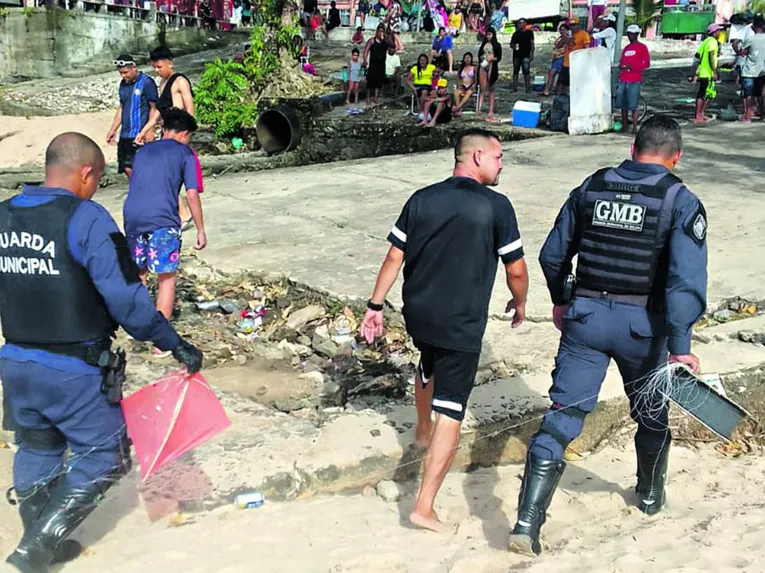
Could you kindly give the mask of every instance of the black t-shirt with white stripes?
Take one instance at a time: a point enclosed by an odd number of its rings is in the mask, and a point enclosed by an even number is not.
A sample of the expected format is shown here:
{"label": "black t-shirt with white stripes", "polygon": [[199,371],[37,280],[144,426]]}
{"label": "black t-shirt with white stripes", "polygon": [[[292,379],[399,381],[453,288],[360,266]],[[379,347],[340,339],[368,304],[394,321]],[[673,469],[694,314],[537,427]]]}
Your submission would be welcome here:
{"label": "black t-shirt with white stripes", "polygon": [[417,191],[409,198],[388,237],[389,242],[404,252],[403,312],[409,334],[415,339],[441,348],[480,353],[481,342],[487,323],[489,303],[496,274],[498,257],[506,264],[522,258],[524,254],[515,212],[508,198],[469,178],[452,177],[444,181]]}

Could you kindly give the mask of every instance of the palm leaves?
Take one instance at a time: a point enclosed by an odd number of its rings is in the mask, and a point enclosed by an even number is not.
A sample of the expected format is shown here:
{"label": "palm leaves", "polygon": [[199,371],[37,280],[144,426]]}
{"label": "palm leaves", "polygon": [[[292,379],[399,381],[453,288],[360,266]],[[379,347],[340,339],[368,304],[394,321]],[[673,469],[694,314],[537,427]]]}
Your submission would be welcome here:
{"label": "palm leaves", "polygon": [[[664,0],[634,0],[633,7],[635,14],[635,23],[643,30],[651,26],[656,20],[661,13],[664,6]],[[765,0],[759,0],[764,2]]]}

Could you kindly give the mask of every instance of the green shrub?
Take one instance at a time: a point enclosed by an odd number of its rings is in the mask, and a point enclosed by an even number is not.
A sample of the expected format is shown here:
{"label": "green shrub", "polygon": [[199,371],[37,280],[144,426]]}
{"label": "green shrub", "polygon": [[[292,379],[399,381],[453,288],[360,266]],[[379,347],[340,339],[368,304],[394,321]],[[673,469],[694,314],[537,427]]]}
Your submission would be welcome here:
{"label": "green shrub", "polygon": [[233,135],[245,127],[253,126],[257,118],[257,108],[258,96],[266,87],[289,57],[294,61],[296,46],[293,40],[300,32],[299,25],[282,25],[281,7],[272,0],[264,0],[254,17],[257,25],[252,28],[249,48],[242,63],[224,62],[218,59],[206,66],[200,82],[195,91],[195,101],[199,123],[212,126],[217,136],[222,137]]}
{"label": "green shrub", "polygon": [[213,128],[217,136],[224,137],[235,134],[243,127],[253,126],[257,118],[257,111],[250,84],[246,76],[244,66],[239,63],[217,59],[211,63],[206,65],[205,70],[195,92],[195,102],[198,121]]}

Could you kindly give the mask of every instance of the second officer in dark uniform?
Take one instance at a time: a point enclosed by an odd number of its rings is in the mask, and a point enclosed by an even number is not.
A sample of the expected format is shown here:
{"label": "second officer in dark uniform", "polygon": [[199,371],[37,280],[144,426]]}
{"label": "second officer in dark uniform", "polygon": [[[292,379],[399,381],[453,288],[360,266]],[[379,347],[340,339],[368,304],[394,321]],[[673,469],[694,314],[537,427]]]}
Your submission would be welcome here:
{"label": "second officer in dark uniform", "polygon": [[[597,172],[571,193],[541,251],[540,261],[553,302],[555,324],[562,332],[550,393],[552,405],[530,443],[520,495],[517,522],[510,537],[510,550],[532,556],[542,551],[538,536],[565,465],[563,458],[566,448],[581,432],[586,415],[593,410],[611,358],[617,362],[638,430],[636,434],[638,508],[651,516],[660,511],[665,501],[664,487],[671,437],[668,427],[668,406],[657,397],[654,404],[635,403],[649,373],[669,361],[682,362],[698,373],[700,361],[690,352],[692,327],[705,310],[707,273],[706,214],[701,201],[671,172],[681,157],[681,130],[676,121],[657,115],[644,122],[633,145],[633,160]],[[572,259],[578,255],[573,300],[569,292]]]}
{"label": "second officer in dark uniform", "polygon": [[115,353],[109,348],[118,324],[136,339],[152,341],[160,350],[169,350],[192,373],[201,369],[202,353],[179,336],[163,315],[156,311],[132,261],[125,238],[106,209],[91,201],[104,170],[104,156],[96,143],[80,133],[64,133],[53,139],[45,153],[46,179],[42,187],[26,187],[22,193],[0,204],[0,317],[6,344],[0,350],[0,366],[4,403],[4,425],[14,428],[18,446],[13,469],[14,486],[24,529],[22,540],[6,561],[23,573],[48,573],[51,562],[68,560],[79,555],[79,543],[66,539],[94,508],[105,491],[131,467],[124,420],[120,406],[125,353]]}

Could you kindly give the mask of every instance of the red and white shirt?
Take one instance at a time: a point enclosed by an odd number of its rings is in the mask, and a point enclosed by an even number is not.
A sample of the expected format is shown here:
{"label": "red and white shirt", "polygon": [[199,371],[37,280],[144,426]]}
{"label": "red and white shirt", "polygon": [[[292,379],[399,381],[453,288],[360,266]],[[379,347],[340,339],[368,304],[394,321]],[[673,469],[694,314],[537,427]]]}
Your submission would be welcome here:
{"label": "red and white shirt", "polygon": [[[623,83],[635,83],[642,82],[643,71],[650,67],[650,56],[646,45],[639,42],[635,42],[627,45],[623,50],[620,62],[621,68],[619,81]],[[625,69],[625,66],[629,66],[629,70]]]}

